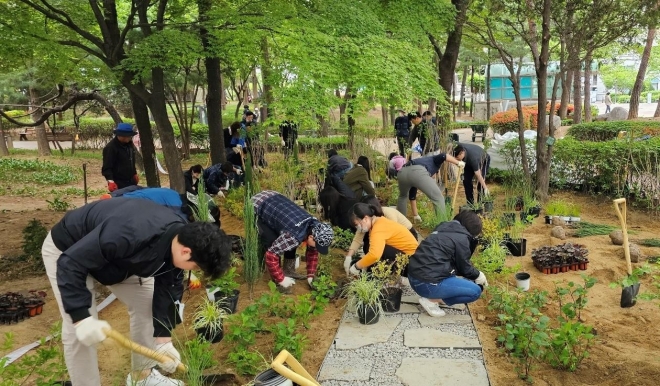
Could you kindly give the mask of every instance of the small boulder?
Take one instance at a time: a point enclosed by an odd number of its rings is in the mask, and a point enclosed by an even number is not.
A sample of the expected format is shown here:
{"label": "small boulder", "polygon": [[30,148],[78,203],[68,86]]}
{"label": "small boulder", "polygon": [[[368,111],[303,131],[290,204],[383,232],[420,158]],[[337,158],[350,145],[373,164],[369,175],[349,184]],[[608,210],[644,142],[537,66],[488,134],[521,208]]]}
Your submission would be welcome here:
{"label": "small boulder", "polygon": [[567,223],[558,216],[553,216],[552,219],[552,224],[558,226],[565,226],[566,224]]}
{"label": "small boulder", "polygon": [[[555,128],[559,128],[561,125],[561,119],[559,116],[555,115],[553,115],[553,127]],[[546,123],[546,128],[550,127],[549,126],[549,115],[546,115],[545,119]]]}
{"label": "small boulder", "polygon": [[639,245],[632,243],[629,244],[631,262],[633,263],[637,263],[643,260],[645,256],[644,255],[639,246]]}
{"label": "small boulder", "polygon": [[621,230],[613,230],[609,235],[610,238],[613,245],[623,245],[623,234]]}
{"label": "small boulder", "polygon": [[609,114],[600,114],[594,118],[594,121],[607,121],[608,117]]}
{"label": "small boulder", "polygon": [[566,239],[566,234],[564,229],[560,226],[554,226],[551,231],[551,236],[562,240]]}
{"label": "small boulder", "polygon": [[618,121],[627,120],[628,116],[628,110],[622,107],[613,107],[611,111],[608,116],[607,121]]}

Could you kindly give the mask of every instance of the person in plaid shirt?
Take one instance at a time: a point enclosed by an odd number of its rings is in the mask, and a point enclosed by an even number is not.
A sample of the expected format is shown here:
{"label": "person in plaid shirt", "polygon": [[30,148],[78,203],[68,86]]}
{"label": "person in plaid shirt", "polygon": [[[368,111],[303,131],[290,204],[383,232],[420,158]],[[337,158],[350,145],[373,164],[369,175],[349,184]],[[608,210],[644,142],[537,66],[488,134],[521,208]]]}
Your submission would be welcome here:
{"label": "person in plaid shirt", "polygon": [[[263,191],[253,196],[251,200],[254,206],[261,241],[267,248],[265,255],[265,262],[272,279],[280,288],[281,292],[288,292],[291,286],[295,283],[295,279],[307,279],[311,288],[318,264],[318,253],[326,254],[334,236],[333,229],[329,224],[321,222],[286,197],[275,191]],[[306,243],[306,260],[307,276],[295,273],[295,251],[302,243]],[[280,266],[280,255],[284,255],[283,270]]]}

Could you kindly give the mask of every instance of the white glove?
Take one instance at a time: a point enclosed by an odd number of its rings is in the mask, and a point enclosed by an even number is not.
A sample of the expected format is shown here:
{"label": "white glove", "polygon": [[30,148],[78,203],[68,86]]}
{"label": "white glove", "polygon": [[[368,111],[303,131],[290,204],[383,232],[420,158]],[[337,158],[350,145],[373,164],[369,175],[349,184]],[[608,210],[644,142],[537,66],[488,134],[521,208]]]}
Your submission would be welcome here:
{"label": "white glove", "polygon": [[490,196],[489,189],[486,187],[484,187],[483,192],[484,195],[486,196]]}
{"label": "white glove", "polygon": [[354,264],[350,267],[349,272],[349,276],[358,276],[361,274],[361,270],[356,267],[356,264]]}
{"label": "white glove", "polygon": [[100,320],[90,316],[82,320],[75,325],[75,331],[77,339],[86,346],[91,346],[104,341],[107,337],[103,329],[110,329],[111,327],[106,321]]}
{"label": "white glove", "polygon": [[239,174],[239,176],[243,174],[243,171],[240,169],[236,169],[236,171],[235,171],[238,176]]}
{"label": "white glove", "polygon": [[460,161],[459,161],[457,165],[460,168],[464,168],[466,164],[464,163],[466,162]]}
{"label": "white glove", "polygon": [[217,196],[222,198],[226,198],[225,197],[224,193],[220,190],[218,190]]}
{"label": "white glove", "polygon": [[165,372],[169,373],[173,373],[177,370],[177,366],[181,363],[181,358],[180,354],[174,347],[171,341],[169,342],[156,345],[155,349],[158,353],[163,354],[173,359],[163,363],[159,363],[159,367],[161,367]]}
{"label": "white glove", "polygon": [[284,288],[288,288],[295,284],[295,280],[293,278],[289,277],[284,277],[284,278],[278,285],[282,286]]}
{"label": "white glove", "polygon": [[232,148],[234,152],[234,153],[239,154],[241,153],[241,146],[239,145],[235,145],[237,146]]}
{"label": "white glove", "polygon": [[314,278],[312,277],[308,277],[307,280],[308,283],[311,288],[313,288],[313,287],[312,283]]}
{"label": "white glove", "polygon": [[421,216],[417,215],[413,217],[414,222],[422,222],[422,220]]}
{"label": "white glove", "polygon": [[283,147],[286,146],[286,143],[284,139],[282,139],[281,142],[281,144]]}
{"label": "white glove", "polygon": [[480,271],[480,273],[476,280],[475,281],[476,284],[481,285],[485,287],[488,287],[488,283],[486,277],[484,273]]}
{"label": "white glove", "polygon": [[353,256],[347,256],[345,257],[344,266],[346,274],[347,275],[349,275],[349,271],[351,267],[352,257]]}

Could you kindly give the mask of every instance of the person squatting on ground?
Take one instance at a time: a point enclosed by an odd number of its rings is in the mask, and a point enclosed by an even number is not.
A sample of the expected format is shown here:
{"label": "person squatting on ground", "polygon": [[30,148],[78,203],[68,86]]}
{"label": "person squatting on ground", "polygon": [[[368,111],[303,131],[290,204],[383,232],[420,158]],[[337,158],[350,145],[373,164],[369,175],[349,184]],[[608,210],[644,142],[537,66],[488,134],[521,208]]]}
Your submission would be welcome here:
{"label": "person squatting on ground", "polygon": [[235,186],[241,183],[240,178],[243,172],[240,168],[227,161],[223,163],[213,165],[203,171],[203,175],[206,192],[211,195],[216,195],[220,197],[224,197],[222,190],[228,190],[231,186],[231,182],[233,181]]}
{"label": "person squatting on ground", "polygon": [[361,156],[355,166],[348,171],[344,176],[342,181],[353,191],[355,199],[359,199],[364,196],[369,195],[375,195],[374,185],[370,180],[369,162],[367,157]]}
{"label": "person squatting on ground", "polygon": [[482,222],[479,216],[471,211],[462,211],[451,221],[442,223],[421,242],[415,253],[410,256],[408,267],[408,277],[411,288],[420,296],[419,302],[430,316],[442,316],[446,314],[440,309],[439,304],[449,306],[474,302],[481,296],[482,286],[487,287],[488,283],[485,275],[474,267],[470,261],[472,255],[477,245],[476,237],[482,232]]}
{"label": "person squatting on ground", "polygon": [[358,232],[363,234],[370,233],[364,237],[366,245],[368,240],[368,244],[365,251],[365,255],[358,262],[351,262],[348,268],[345,259],[345,268],[348,275],[358,276],[363,270],[368,270],[371,266],[380,260],[386,260],[392,262],[396,259],[396,255],[400,253],[411,255],[416,249],[418,245],[416,237],[404,226],[385,217],[381,209],[373,205],[369,205],[364,203],[359,203],[354,205],[351,215],[351,220]]}
{"label": "person squatting on ground", "polygon": [[353,225],[350,221],[350,213],[354,204],[357,202],[353,196],[353,192],[347,188],[350,193],[348,196],[343,194],[332,186],[326,185],[319,195],[319,201],[321,205],[323,219],[330,221],[331,224],[338,227],[343,230],[353,230]]}
{"label": "person squatting on ground", "polygon": [[418,213],[416,200],[417,190],[421,190],[433,203],[436,213],[445,212],[445,204],[443,194],[434,176],[437,174],[442,164],[447,161],[460,167],[466,164],[450,155],[441,152],[440,154],[421,157],[410,161],[403,166],[397,175],[399,194],[397,208],[402,214],[407,215],[407,206],[406,199],[410,200],[414,221],[422,221]]}
{"label": "person squatting on ground", "polygon": [[[375,196],[367,196],[362,198],[361,202],[374,207],[376,216],[381,216],[397,223],[406,228],[413,236],[417,241],[418,237],[418,234],[413,225],[406,217],[397,210],[388,206],[383,207]],[[353,240],[345,257],[344,266],[347,274],[349,274],[349,270],[353,262],[353,257],[358,250],[362,247],[364,253],[368,253],[370,249],[369,232],[364,232],[356,231]],[[390,255],[392,252],[387,249],[391,247],[386,246],[386,254]]]}
{"label": "person squatting on ground", "polygon": [[[291,286],[295,284],[295,279],[306,279],[311,288],[318,264],[318,253],[327,254],[334,235],[332,227],[328,224],[319,221],[302,208],[278,192],[266,190],[254,195],[251,199],[254,206],[261,245],[266,248],[265,257],[265,263],[273,281],[278,284],[278,289],[282,292],[289,292]],[[306,275],[295,273],[296,250],[302,243],[306,243]],[[280,254],[284,256],[283,271],[280,267]]]}
{"label": "person squatting on ground", "polygon": [[333,149],[327,150],[328,159],[327,168],[327,172],[328,176],[336,176],[343,180],[346,173],[353,168],[353,164],[349,160],[342,156],[338,155],[337,151]]}
{"label": "person squatting on ground", "polygon": [[185,188],[186,192],[196,195],[198,194],[198,188],[199,180],[201,177],[203,169],[201,165],[197,164],[190,167],[190,169],[184,172],[184,176]]}
{"label": "person squatting on ground", "polygon": [[389,153],[388,161],[388,165],[386,173],[387,177],[391,179],[393,178],[397,178],[398,173],[403,166],[408,161],[405,157],[397,154],[396,152]]}
{"label": "person squatting on ground", "polygon": [[244,138],[241,138],[241,122],[236,121],[227,128],[224,129],[225,148],[225,152],[227,156],[227,161],[235,165],[243,165],[244,161],[243,160],[245,153],[246,146]]}
{"label": "person squatting on ground", "polygon": [[[78,386],[101,386],[96,345],[106,339],[105,329],[111,328],[107,322],[98,319],[95,301],[94,280],[107,286],[129,310],[131,340],[171,357],[171,361],[158,365],[168,373],[175,371],[181,357],[172,344],[171,332],[180,321],[178,307],[183,291],[183,270],[199,269],[212,278],[221,276],[230,266],[231,242],[228,236],[215,225],[208,223],[188,223],[171,210],[163,210],[162,206],[146,200],[116,198],[108,200],[100,200],[68,212],[51,230],[43,243],[42,254],[47,275],[62,316],[62,340],[65,360],[72,384]],[[183,382],[167,378],[155,369],[156,362],[133,352],[132,357],[132,372],[127,376],[126,385],[138,386],[173,385],[183,386]]]}
{"label": "person squatting on ground", "polygon": [[103,155],[102,174],[107,181],[108,188],[109,192],[129,186],[139,184],[139,179],[135,165],[136,155],[136,149],[132,141],[132,137],[137,134],[134,130],[132,125],[128,123],[120,123],[113,132],[115,136],[103,149]]}
{"label": "person squatting on ground", "polygon": [[488,197],[489,193],[485,180],[490,164],[490,156],[480,147],[476,145],[459,143],[453,150],[454,157],[459,160],[464,162],[465,166],[463,176],[463,184],[468,204],[474,204],[474,199],[473,178],[477,177],[478,193],[478,201],[481,200],[482,194]]}
{"label": "person squatting on ground", "polygon": [[398,145],[399,153],[401,156],[405,157],[406,153],[405,152],[409,143],[408,141],[410,134],[410,128],[411,124],[409,119],[404,110],[400,109],[399,111],[399,116],[395,120],[394,125],[395,131],[396,141]]}

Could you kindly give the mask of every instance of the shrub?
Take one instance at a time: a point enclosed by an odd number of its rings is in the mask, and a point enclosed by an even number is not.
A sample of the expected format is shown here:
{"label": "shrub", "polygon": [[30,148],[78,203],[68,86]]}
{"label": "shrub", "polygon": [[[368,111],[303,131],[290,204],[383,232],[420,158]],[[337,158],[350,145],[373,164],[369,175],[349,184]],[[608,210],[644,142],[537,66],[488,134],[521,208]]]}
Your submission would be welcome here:
{"label": "shrub", "polygon": [[24,254],[23,257],[24,259],[42,267],[41,260],[41,251],[43,243],[48,233],[48,231],[44,225],[37,219],[32,219],[22,231],[23,237],[22,249]]}
{"label": "shrub", "polygon": [[[513,108],[503,112],[498,112],[491,117],[490,124],[494,132],[501,134],[503,134],[509,131],[517,132],[519,127],[517,109]],[[525,130],[537,128],[538,107],[535,105],[530,105],[528,106],[523,106],[524,126]],[[574,106],[570,103],[567,108],[568,115],[573,113]],[[555,103],[555,116],[559,111],[560,103]],[[546,106],[546,114],[549,114],[551,107],[549,101]]]}
{"label": "shrub", "polygon": [[[113,131],[116,126],[112,118],[106,117],[101,117],[97,118],[91,117],[84,117],[79,120],[78,135],[78,140],[77,147],[82,148],[101,148],[107,144],[113,137]],[[71,120],[64,120],[57,123],[57,126],[63,128],[64,132],[75,133],[75,123]],[[135,123],[133,119],[123,119],[124,122],[133,124]],[[154,129],[154,135],[157,136],[157,133]]]}
{"label": "shrub", "polygon": [[567,134],[578,140],[595,141],[607,141],[615,139],[620,131],[626,131],[630,137],[636,137],[647,134],[652,136],[656,136],[660,135],[660,121],[600,121],[598,122],[584,123],[571,126]]}

